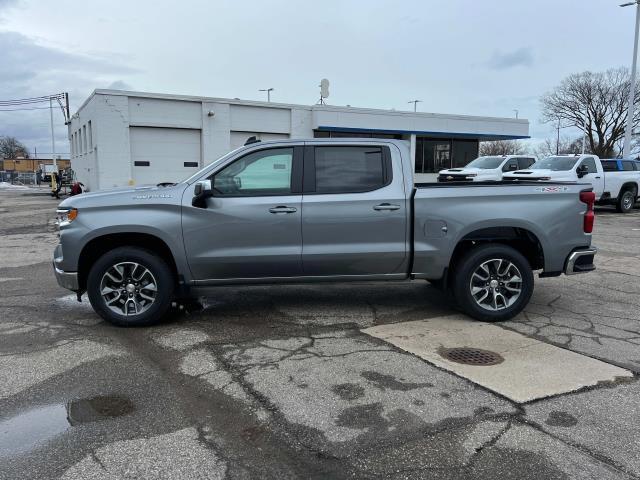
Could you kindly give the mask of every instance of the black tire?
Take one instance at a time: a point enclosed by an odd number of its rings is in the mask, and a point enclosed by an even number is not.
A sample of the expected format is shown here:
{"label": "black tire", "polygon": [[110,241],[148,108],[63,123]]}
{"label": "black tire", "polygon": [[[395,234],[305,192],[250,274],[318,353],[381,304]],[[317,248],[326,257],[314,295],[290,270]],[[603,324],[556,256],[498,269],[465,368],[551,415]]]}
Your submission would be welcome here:
{"label": "black tire", "polygon": [[[524,309],[528,303],[533,292],[534,284],[533,274],[530,264],[520,252],[506,245],[493,243],[476,246],[467,252],[456,264],[453,281],[453,289],[456,301],[463,312],[477,320],[489,322],[505,321],[512,318]],[[505,301],[501,302],[500,309],[490,310],[478,304],[471,291],[472,287],[471,282],[474,274],[484,263],[498,258],[512,263],[519,272],[520,283],[511,286],[520,288],[520,292],[513,302],[507,306]],[[497,289],[504,291],[502,298],[512,294],[506,291],[500,282],[500,277],[496,276],[498,283]],[[484,287],[491,295],[490,299],[494,298],[491,287]],[[502,294],[498,293],[498,297]]]}
{"label": "black tire", "polygon": [[637,192],[633,189],[627,189],[620,193],[616,203],[616,210],[620,213],[628,213],[633,210],[636,199]]}
{"label": "black tire", "polygon": [[[169,310],[174,296],[175,280],[171,270],[164,261],[151,251],[135,247],[120,247],[106,253],[99,258],[91,268],[87,280],[87,292],[91,305],[100,316],[114,325],[126,327],[135,326],[148,326],[158,323],[165,317]],[[138,314],[118,314],[107,305],[107,300],[103,297],[101,284],[105,275],[110,268],[124,262],[130,262],[138,264],[149,271],[155,283],[155,298],[145,310]],[[138,304],[134,307],[137,311]],[[125,300],[127,295],[123,293]],[[128,309],[128,304],[124,308]]]}

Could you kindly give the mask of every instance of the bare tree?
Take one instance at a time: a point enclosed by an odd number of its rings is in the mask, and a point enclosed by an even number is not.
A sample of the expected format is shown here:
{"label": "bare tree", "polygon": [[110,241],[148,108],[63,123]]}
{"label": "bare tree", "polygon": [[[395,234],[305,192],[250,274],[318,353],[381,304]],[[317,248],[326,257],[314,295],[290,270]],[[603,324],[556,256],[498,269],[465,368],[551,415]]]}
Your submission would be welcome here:
{"label": "bare tree", "polygon": [[[574,139],[566,136],[563,136],[558,139],[554,138],[553,139],[547,138],[535,148],[535,154],[539,159],[558,154],[580,154],[582,150],[582,137]],[[586,144],[585,153],[592,153],[588,145]]]}
{"label": "bare tree", "polygon": [[505,155],[522,154],[524,149],[521,143],[516,140],[499,140],[495,141],[481,142],[479,148],[479,155],[484,156]]}
{"label": "bare tree", "polygon": [[[585,72],[572,74],[564,79],[559,86],[541,98],[543,122],[563,121],[586,132],[590,151],[604,158],[615,156],[619,151],[625,128],[627,112],[627,102],[630,84],[630,76],[627,68],[618,68],[600,72]],[[636,96],[636,106],[634,118],[634,128],[640,124],[640,111],[637,107],[640,103],[640,88]]]}
{"label": "bare tree", "polygon": [[15,158],[21,156],[25,158],[29,158],[29,154],[28,150],[24,144],[23,144],[14,137],[6,136],[2,136],[0,139],[0,159],[10,159]]}

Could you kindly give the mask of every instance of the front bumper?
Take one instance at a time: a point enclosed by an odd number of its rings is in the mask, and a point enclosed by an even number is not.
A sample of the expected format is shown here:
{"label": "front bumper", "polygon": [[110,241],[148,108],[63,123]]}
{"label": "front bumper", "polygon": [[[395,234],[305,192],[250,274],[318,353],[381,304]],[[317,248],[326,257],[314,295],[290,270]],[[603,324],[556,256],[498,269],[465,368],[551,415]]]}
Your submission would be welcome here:
{"label": "front bumper", "polygon": [[58,284],[62,287],[74,291],[79,291],[78,272],[66,272],[56,267],[55,262],[53,265],[54,271]]}
{"label": "front bumper", "polygon": [[597,252],[596,247],[591,247],[585,249],[575,250],[568,256],[565,265],[564,273],[567,275],[572,275],[589,272],[595,270],[595,265],[592,263]]}
{"label": "front bumper", "polygon": [[59,267],[63,264],[63,260],[62,246],[58,244],[55,249],[54,253],[53,266],[55,276],[58,283],[61,287],[74,291],[78,291],[79,289],[78,272],[68,272]]}
{"label": "front bumper", "polygon": [[449,182],[474,181],[475,175],[455,174],[440,174],[437,178],[437,182],[444,183]]}

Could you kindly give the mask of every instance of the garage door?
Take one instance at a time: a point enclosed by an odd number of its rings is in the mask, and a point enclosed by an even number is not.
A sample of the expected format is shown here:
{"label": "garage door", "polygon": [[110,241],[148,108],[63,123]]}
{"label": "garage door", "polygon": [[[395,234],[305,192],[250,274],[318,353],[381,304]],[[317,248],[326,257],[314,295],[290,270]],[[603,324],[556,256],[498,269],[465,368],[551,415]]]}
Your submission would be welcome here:
{"label": "garage door", "polygon": [[289,139],[289,134],[267,133],[254,132],[238,131],[231,131],[230,145],[232,150],[243,146],[247,139],[253,136],[262,141]]}
{"label": "garage door", "polygon": [[130,127],[131,160],[133,164],[133,179],[136,185],[155,184],[162,182],[177,182],[186,178],[198,170],[201,157],[201,149],[200,130],[186,129],[141,127]]}

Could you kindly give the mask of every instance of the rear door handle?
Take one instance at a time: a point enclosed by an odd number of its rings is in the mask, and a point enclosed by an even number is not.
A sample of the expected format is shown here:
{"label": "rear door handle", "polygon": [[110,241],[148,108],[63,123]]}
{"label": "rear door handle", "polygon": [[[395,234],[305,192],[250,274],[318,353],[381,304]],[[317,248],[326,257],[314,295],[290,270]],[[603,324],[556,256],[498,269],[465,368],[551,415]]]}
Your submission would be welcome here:
{"label": "rear door handle", "polygon": [[269,209],[269,212],[274,214],[289,213],[294,213],[298,210],[294,207],[281,206],[277,206]]}
{"label": "rear door handle", "polygon": [[373,207],[374,210],[379,211],[387,211],[396,210],[400,209],[400,205],[391,204],[387,203],[383,203]]}

